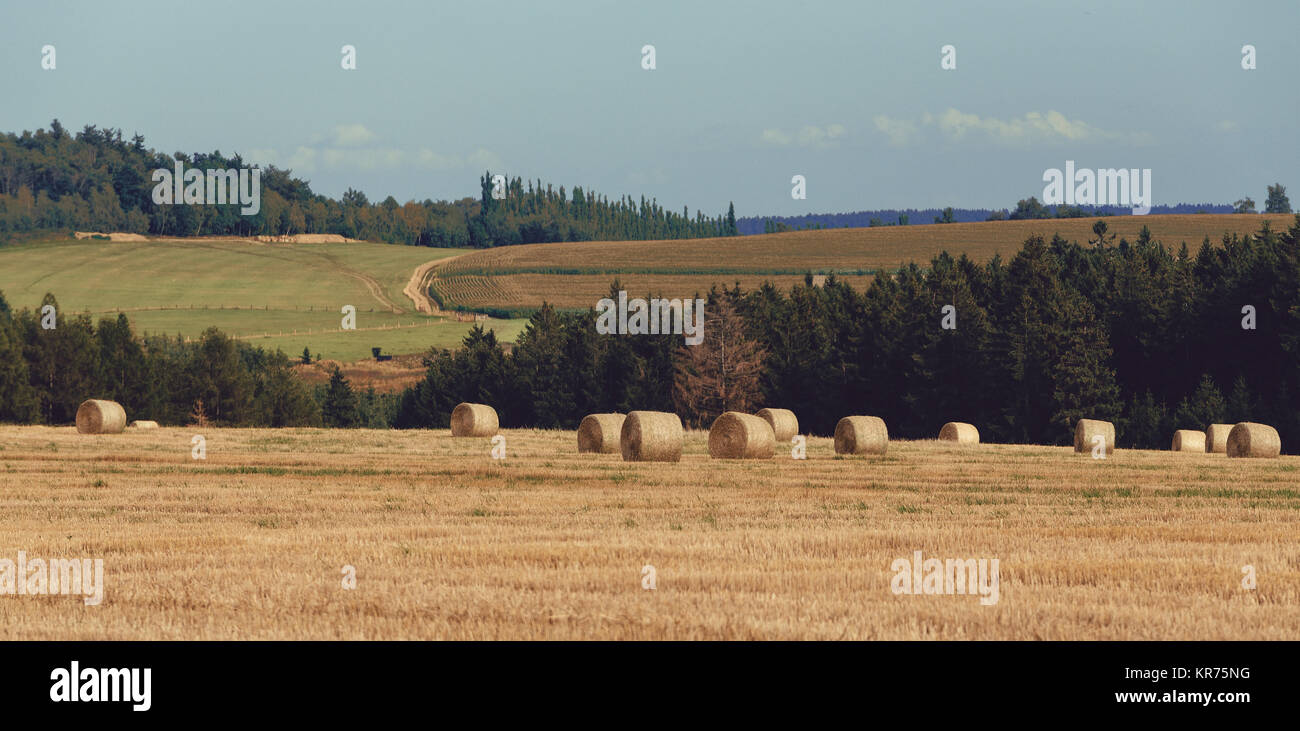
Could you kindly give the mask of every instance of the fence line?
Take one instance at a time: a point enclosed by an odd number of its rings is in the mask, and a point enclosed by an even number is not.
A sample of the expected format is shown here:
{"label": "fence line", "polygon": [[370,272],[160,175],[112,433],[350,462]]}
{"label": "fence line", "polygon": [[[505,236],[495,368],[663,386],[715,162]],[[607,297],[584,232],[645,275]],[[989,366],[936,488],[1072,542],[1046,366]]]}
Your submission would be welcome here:
{"label": "fence line", "polygon": [[[409,325],[401,324],[348,329],[338,328],[314,330],[299,330],[272,332],[265,332],[260,334],[228,335],[231,339],[240,339],[238,340],[304,335],[357,332],[371,332],[435,326],[447,321],[442,319],[423,322],[413,322]],[[185,338],[183,342],[188,343],[197,342],[199,338]]]}
{"label": "fence line", "polygon": [[[82,309],[83,314],[101,314],[152,311],[228,310],[243,311],[276,311],[323,312],[337,313],[339,308],[323,307],[318,310],[313,306],[304,309],[299,306],[270,308],[267,304],[260,307],[253,305],[244,306],[236,305],[168,305],[126,308],[121,307],[98,310]],[[396,309],[380,308],[378,312],[385,312],[396,313]],[[377,312],[373,307],[365,311],[371,313]],[[358,308],[358,312],[364,311]]]}

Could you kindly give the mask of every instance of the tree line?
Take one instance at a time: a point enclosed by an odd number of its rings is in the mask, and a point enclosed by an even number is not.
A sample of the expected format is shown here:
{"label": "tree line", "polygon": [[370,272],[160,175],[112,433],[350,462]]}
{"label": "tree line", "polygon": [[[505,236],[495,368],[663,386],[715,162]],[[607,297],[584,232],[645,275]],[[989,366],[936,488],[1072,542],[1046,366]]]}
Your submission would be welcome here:
{"label": "tree line", "polygon": [[[738,220],[738,234],[780,233],[789,231],[910,225],[913,220],[917,222],[950,223],[1034,219],[1103,217],[1124,214],[1111,205],[1045,205],[1033,196],[1020,200],[1012,209],[969,209],[965,208],[895,209],[770,217],[746,217]],[[1256,213],[1256,202],[1246,195],[1232,204],[1186,203],[1151,206],[1150,215],[1175,214],[1207,214]],[[1279,183],[1268,186],[1263,213],[1293,213],[1284,185]]]}
{"label": "tree line", "polygon": [[137,336],[123,313],[93,322],[88,315],[67,316],[60,312],[54,295],[46,294],[40,309],[13,312],[0,292],[0,422],[58,425],[74,422],[78,405],[87,398],[111,399],[122,404],[129,419],[151,419],[166,425],[190,424],[241,427],[352,426],[387,427],[392,421],[397,399],[368,390],[356,392],[336,368],[328,385],[312,388],[293,371],[290,359],[281,351],[272,352],[238,341],[211,327],[192,343],[164,335]]}
{"label": "tree line", "polygon": [[147,147],[141,134],[124,140],[121,130],[89,125],[72,135],[55,119],[47,131],[0,134],[0,237],[19,232],[72,229],[128,232],[160,236],[337,234],[350,238],[435,247],[486,247],[525,243],[591,240],[632,240],[712,237],[738,234],[733,205],[726,215],[711,216],[666,210],[654,200],[627,196],[614,200],[577,186],[570,191],[537,181],[507,180],[496,191],[490,171],[480,179],[481,195],[452,201],[414,200],[401,204],[392,195],[374,204],[360,191],[349,189],[337,200],[313,192],[308,182],[274,166],[262,168],[261,210],[253,216],[240,215],[240,204],[170,205],[153,203],[153,170],[172,169],[177,161],[197,169],[236,169],[251,166],[238,155],[226,156],[219,152],[167,155]]}
{"label": "tree line", "polygon": [[785,293],[770,285],[746,293],[738,286],[709,292],[704,344],[688,348],[678,336],[597,336],[593,313],[561,313],[546,305],[534,314],[510,356],[492,333],[475,328],[459,350],[428,354],[425,378],[402,395],[395,427],[446,427],[451,409],[462,400],[495,405],[504,427],[574,427],[586,413],[647,409],[677,411],[688,424],[706,427],[719,412],[774,406],[794,409],[806,433],[829,435],[840,417],[853,413],[881,415],[898,438],[932,438],[946,420],[978,424],[986,442],[1069,444],[1078,417],[1114,420],[1122,447],[1168,448],[1173,430],[1249,420],[1275,425],[1288,453],[1300,446],[1300,219],[1286,231],[1273,231],[1266,222],[1254,236],[1227,235],[1218,247],[1205,240],[1196,252],[1165,247],[1144,228],[1135,241],[1117,240],[1100,219],[1088,243],[1030,237],[1014,257],[981,263],[943,253],[924,267],[912,263],[858,291],[831,276],[820,287],[807,280]]}
{"label": "tree line", "polygon": [[1290,454],[1300,445],[1300,220],[1285,230],[1273,231],[1266,221],[1255,235],[1225,235],[1219,246],[1167,248],[1144,229],[1134,241],[1116,238],[1099,219],[1086,243],[1030,236],[1013,257],[980,263],[942,253],[924,267],[912,263],[858,291],[831,275],[818,287],[811,277],[784,292],[769,284],[748,292],[737,286],[707,292],[704,342],[686,347],[681,335],[606,336],[595,333],[595,312],[560,312],[547,305],[535,312],[513,348],[479,326],[470,331],[460,349],[429,351],[422,380],[398,396],[356,390],[336,371],[328,384],[311,389],[293,372],[291,360],[209,329],[195,341],[133,333],[125,315],[98,320],[61,314],[51,294],[37,311],[13,312],[0,294],[0,422],[70,424],[80,400],[91,397],[119,400],[132,418],[151,418],[166,424],[211,423],[222,426],[445,427],[457,402],[492,403],[506,427],[574,428],[585,414],[640,409],[675,411],[690,425],[706,428],[720,412],[774,406],[794,409],[805,433],[829,435],[840,417],[854,412],[882,416],[897,438],[932,438],[943,421],[974,422],[988,442],[1067,444],[1078,417],[1115,420],[1121,447],[1166,448],[1173,430],[1246,420],[1273,424]]}

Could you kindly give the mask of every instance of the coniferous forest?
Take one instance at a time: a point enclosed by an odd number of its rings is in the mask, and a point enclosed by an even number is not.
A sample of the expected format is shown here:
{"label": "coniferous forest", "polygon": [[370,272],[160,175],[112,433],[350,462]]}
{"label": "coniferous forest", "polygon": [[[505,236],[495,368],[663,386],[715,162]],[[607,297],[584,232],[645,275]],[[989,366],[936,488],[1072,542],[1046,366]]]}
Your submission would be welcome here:
{"label": "coniferous forest", "polygon": [[[1172,430],[1248,420],[1275,425],[1288,452],[1300,442],[1300,221],[1284,231],[1261,230],[1256,235],[1172,250],[1144,235],[1131,242],[1104,235],[1086,244],[1031,237],[1014,257],[982,264],[941,254],[926,267],[910,264],[893,277],[880,277],[863,293],[829,277],[822,288],[807,284],[783,293],[769,286],[745,293],[736,288],[708,293],[710,314],[730,308],[743,320],[742,343],[728,342],[731,352],[755,352],[761,374],[752,389],[738,388],[705,408],[681,389],[685,369],[699,369],[678,336],[599,337],[594,333],[594,315],[540,310],[509,357],[491,333],[471,332],[462,350],[430,354],[425,380],[404,394],[395,422],[398,427],[446,426],[451,409],[462,400],[497,404],[503,426],[574,427],[586,413],[648,409],[677,410],[687,422],[706,427],[720,411],[774,406],[794,409],[805,432],[827,435],[845,413],[880,415],[898,438],[932,438],[946,420],[976,423],[987,442],[1067,444],[1078,417],[1115,419],[1121,447],[1166,448]],[[702,349],[732,331],[711,314]],[[942,327],[944,305],[954,306],[955,328]],[[721,382],[725,373],[691,373]]]}

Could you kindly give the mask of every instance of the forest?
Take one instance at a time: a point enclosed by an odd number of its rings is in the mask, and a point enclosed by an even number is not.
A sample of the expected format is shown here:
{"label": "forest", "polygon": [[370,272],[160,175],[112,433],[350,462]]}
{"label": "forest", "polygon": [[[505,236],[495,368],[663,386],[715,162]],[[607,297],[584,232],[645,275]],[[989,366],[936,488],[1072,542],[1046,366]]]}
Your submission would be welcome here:
{"label": "forest", "polygon": [[805,433],[828,435],[840,417],[854,412],[882,416],[896,438],[930,438],[946,420],[978,424],[986,442],[1068,444],[1075,419],[1086,417],[1116,420],[1121,447],[1166,448],[1172,430],[1248,420],[1275,425],[1290,454],[1300,445],[1300,219],[1283,232],[1265,225],[1255,234],[1171,250],[1143,232],[1133,243],[1108,233],[1102,219],[1086,244],[1031,236],[1014,257],[981,263],[941,253],[924,267],[913,263],[859,291],[832,277],[815,287],[811,275],[785,293],[769,285],[748,292],[734,287],[707,292],[704,343],[685,347],[679,335],[601,336],[595,330],[595,312],[560,312],[546,305],[536,312],[512,349],[478,326],[457,350],[432,350],[425,356],[425,378],[398,396],[356,391],[337,372],[328,385],[311,390],[293,374],[291,360],[209,330],[194,342],[132,332],[125,315],[93,322],[83,314],[44,323],[41,312],[11,310],[0,293],[0,422],[69,424],[81,399],[93,396],[121,401],[132,418],[151,418],[167,424],[211,423],[224,426],[446,427],[453,406],[465,400],[493,404],[505,427],[573,428],[588,413],[641,409],[677,411],[688,424],[704,428],[723,410],[751,411],[767,405],[794,409]]}
{"label": "forest", "polygon": [[[1116,420],[1121,447],[1167,448],[1173,430],[1248,420],[1272,424],[1281,434],[1284,452],[1300,452],[1300,222],[1279,233],[1265,225],[1257,234],[1172,251],[1143,232],[1136,241],[1116,240],[1099,220],[1095,238],[1083,244],[1031,236],[1015,256],[982,264],[941,254],[924,267],[912,264],[859,292],[832,277],[815,287],[810,276],[786,293],[769,286],[743,293],[738,287],[708,292],[704,343],[690,348],[675,336],[596,336],[592,313],[560,313],[546,306],[535,314],[509,356],[490,332],[472,331],[461,350],[430,353],[424,380],[404,394],[393,425],[400,427],[446,426],[451,409],[462,400],[495,404],[504,426],[574,427],[586,413],[648,409],[677,411],[688,424],[705,427],[724,410],[750,411],[766,406],[794,409],[805,433],[830,434],[840,416],[856,413],[882,416],[896,438],[933,438],[944,421],[970,421],[990,442],[1068,444],[1078,417]],[[954,328],[944,328],[944,305],[953,305]]]}
{"label": "forest", "polygon": [[130,419],[151,419],[166,425],[387,427],[390,422],[395,399],[370,390],[356,391],[336,369],[327,385],[311,388],[292,371],[293,362],[282,351],[268,352],[229,337],[212,327],[192,342],[163,335],[137,336],[124,313],[93,322],[88,315],[63,316],[53,295],[47,293],[38,312],[25,309],[14,313],[0,292],[0,422],[58,425],[73,423],[79,403],[88,398],[105,398],[121,403]]}
{"label": "forest", "polygon": [[312,192],[309,182],[273,166],[262,168],[261,210],[255,215],[240,215],[239,205],[158,205],[152,199],[154,169],[172,169],[177,161],[198,169],[236,169],[251,166],[238,155],[227,157],[218,152],[168,155],[148,148],[141,134],[124,140],[121,130],[89,125],[72,135],[55,119],[47,131],[0,134],[0,241],[16,232],[84,230],[166,236],[275,236],[305,233],[330,233],[358,239],[422,246],[482,248],[510,244],[594,240],[638,240],[713,237],[738,234],[734,206],[724,215],[668,211],[654,200],[626,196],[614,200],[576,185],[570,191],[540,181],[506,180],[502,196],[494,197],[491,171],[479,178],[481,197],[447,201],[399,202],[391,196],[373,204],[363,192],[349,189],[337,200]]}

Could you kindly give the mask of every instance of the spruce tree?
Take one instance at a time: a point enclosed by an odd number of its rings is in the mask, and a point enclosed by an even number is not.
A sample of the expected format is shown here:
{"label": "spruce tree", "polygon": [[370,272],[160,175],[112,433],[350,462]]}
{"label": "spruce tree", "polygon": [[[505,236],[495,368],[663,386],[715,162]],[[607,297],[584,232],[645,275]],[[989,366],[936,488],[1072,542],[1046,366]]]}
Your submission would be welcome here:
{"label": "spruce tree", "polygon": [[359,425],[358,400],[348,381],[336,366],[332,371],[330,380],[326,389],[321,410],[323,421],[326,427],[343,428],[350,428]]}

